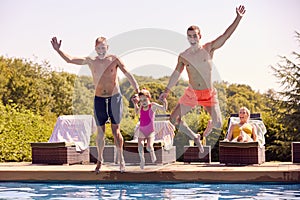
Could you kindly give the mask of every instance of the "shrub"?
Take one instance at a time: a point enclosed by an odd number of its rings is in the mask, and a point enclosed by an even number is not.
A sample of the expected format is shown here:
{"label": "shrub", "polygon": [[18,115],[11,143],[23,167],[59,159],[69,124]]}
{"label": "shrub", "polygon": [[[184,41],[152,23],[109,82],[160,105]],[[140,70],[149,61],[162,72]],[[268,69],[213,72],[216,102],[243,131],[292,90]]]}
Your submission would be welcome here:
{"label": "shrub", "polygon": [[55,117],[51,116],[44,117],[37,115],[32,112],[22,108],[18,108],[15,104],[7,104],[5,107],[1,102],[0,105],[0,162],[9,162],[13,161],[17,162],[26,161],[31,161],[31,149],[30,142],[47,142],[51,135],[55,122]]}

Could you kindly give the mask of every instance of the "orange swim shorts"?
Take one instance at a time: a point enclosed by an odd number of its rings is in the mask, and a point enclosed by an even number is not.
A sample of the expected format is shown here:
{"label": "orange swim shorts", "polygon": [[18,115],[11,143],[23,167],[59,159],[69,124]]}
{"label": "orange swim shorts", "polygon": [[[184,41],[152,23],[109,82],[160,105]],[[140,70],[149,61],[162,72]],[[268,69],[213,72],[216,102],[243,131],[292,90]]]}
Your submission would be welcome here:
{"label": "orange swim shorts", "polygon": [[218,102],[216,89],[195,90],[193,88],[189,87],[187,89],[186,87],[184,94],[179,100],[179,104],[187,105],[188,106],[195,107],[196,105],[207,106],[212,106],[217,104]]}

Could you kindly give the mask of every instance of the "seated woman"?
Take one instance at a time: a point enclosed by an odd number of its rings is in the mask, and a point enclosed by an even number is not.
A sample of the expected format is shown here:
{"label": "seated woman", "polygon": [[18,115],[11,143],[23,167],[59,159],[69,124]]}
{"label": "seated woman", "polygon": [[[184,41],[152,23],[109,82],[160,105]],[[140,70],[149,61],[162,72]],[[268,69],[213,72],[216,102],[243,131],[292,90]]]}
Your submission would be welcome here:
{"label": "seated woman", "polygon": [[243,108],[240,108],[239,115],[240,122],[238,123],[233,123],[229,128],[229,130],[226,138],[225,141],[242,142],[248,142],[257,141],[257,138],[256,129],[253,125],[249,123],[250,113],[249,109],[245,107],[241,107]]}

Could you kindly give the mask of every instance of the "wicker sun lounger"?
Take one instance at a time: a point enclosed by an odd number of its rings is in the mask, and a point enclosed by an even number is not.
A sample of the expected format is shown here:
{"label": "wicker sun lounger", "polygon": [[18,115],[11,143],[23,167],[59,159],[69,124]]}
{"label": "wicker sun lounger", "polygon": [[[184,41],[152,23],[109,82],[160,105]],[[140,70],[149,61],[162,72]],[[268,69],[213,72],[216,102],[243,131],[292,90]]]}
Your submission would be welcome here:
{"label": "wicker sun lounger", "polygon": [[291,143],[292,147],[291,145],[292,157],[292,162],[295,163],[300,163],[300,142],[293,142]]}
{"label": "wicker sun lounger", "polygon": [[245,143],[235,142],[230,142],[220,141],[219,144],[219,161],[220,163],[229,164],[240,165],[257,164],[261,164],[265,162],[265,147],[263,146],[261,147],[258,142],[249,142]]}
{"label": "wicker sun lounger", "polygon": [[59,165],[64,164],[88,164],[89,162],[89,149],[88,149],[81,151],[76,151],[76,149],[75,145],[70,144],[63,142],[55,142],[51,143],[47,142],[41,142],[39,143],[31,143],[32,151],[32,163],[35,164],[55,164]]}
{"label": "wicker sun lounger", "polygon": [[[259,142],[236,142],[220,141],[219,144],[219,162],[225,164],[242,165],[257,164],[261,164],[265,162],[265,151],[264,140],[264,136],[262,133],[262,137],[263,145]],[[250,115],[250,120],[255,120],[262,121],[260,113],[255,113]],[[231,117],[238,117],[238,114],[232,114]],[[230,123],[230,119],[229,118],[228,124]]]}
{"label": "wicker sun lounger", "polygon": [[[157,160],[154,164],[165,164],[172,163],[176,161],[176,147],[174,146],[170,149],[166,150],[163,145],[163,142],[156,141],[153,146],[154,146],[154,150],[156,155]],[[140,163],[140,159],[138,151],[138,145],[137,141],[132,140],[134,141],[125,141],[124,144],[124,158],[126,163],[133,163],[137,164]],[[152,164],[150,154],[146,149],[146,143],[144,149],[145,163],[148,164]]]}

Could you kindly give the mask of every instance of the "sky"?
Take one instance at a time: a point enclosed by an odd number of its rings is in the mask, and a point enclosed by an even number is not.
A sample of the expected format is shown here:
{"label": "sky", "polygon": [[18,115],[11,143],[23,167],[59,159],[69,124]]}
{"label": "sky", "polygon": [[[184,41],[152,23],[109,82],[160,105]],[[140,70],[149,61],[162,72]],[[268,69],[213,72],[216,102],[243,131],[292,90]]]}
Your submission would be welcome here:
{"label": "sky", "polygon": [[[78,66],[66,63],[53,49],[50,42],[51,38],[55,36],[62,40],[61,49],[72,56],[86,56],[94,54],[94,42],[97,37],[104,36],[108,39],[110,53],[115,54],[123,61],[130,72],[148,74],[149,76],[170,75],[176,66],[177,56],[189,46],[186,37],[186,29],[191,25],[196,25],[200,27],[202,35],[201,44],[211,41],[220,36],[233,21],[236,16],[235,8],[242,3],[246,8],[246,12],[236,30],[223,47],[215,51],[213,61],[216,67],[216,72],[221,80],[233,83],[249,85],[252,89],[263,93],[269,89],[282,90],[270,66],[275,66],[280,60],[279,56],[291,57],[293,51],[299,52],[299,44],[296,39],[295,31],[300,32],[300,0],[292,0],[197,0],[176,1],[166,0],[153,0],[149,1],[137,0],[118,1],[112,0],[108,1],[96,0],[75,1],[67,0],[0,0],[0,56],[11,58],[21,58],[40,63],[47,61],[53,69],[79,74],[89,73],[87,66]],[[183,73],[183,78],[187,77]]]}

